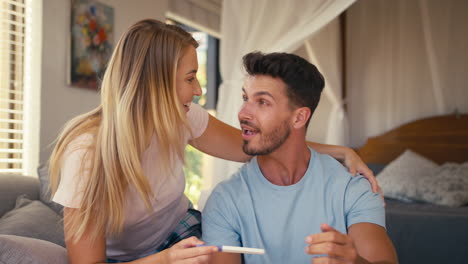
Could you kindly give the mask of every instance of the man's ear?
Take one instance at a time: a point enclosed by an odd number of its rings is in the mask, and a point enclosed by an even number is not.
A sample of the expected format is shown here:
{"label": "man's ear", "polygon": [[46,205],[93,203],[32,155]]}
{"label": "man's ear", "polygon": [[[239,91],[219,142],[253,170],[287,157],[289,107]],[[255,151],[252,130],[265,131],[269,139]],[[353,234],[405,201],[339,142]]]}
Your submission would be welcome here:
{"label": "man's ear", "polygon": [[294,128],[301,128],[306,126],[308,120],[311,115],[311,110],[307,107],[301,107],[295,110],[294,122],[293,124]]}

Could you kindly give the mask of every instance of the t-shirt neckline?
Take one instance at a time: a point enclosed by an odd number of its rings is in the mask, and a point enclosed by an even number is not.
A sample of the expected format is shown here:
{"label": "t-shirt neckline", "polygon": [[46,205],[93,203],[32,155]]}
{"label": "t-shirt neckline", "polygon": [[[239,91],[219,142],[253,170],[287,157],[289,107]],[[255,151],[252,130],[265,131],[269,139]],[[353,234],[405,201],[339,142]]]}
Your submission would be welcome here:
{"label": "t-shirt neckline", "polygon": [[260,168],[258,163],[257,156],[254,157],[252,161],[253,161],[253,165],[255,172],[255,176],[261,183],[262,184],[270,188],[281,191],[287,191],[296,190],[302,187],[310,176],[309,174],[311,174],[312,168],[315,162],[317,153],[309,147],[308,148],[309,150],[311,155],[310,156],[309,163],[306,171],[304,175],[297,183],[290,185],[282,186],[274,184],[267,179],[263,174]]}

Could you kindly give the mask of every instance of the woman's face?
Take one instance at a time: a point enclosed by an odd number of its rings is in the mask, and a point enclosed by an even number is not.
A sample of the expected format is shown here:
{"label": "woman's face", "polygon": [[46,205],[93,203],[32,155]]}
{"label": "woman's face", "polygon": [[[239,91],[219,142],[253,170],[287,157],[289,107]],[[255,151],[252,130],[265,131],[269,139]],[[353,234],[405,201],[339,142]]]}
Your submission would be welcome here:
{"label": "woman's face", "polygon": [[179,101],[187,113],[194,96],[202,96],[202,91],[198,81],[196,75],[198,68],[198,62],[197,57],[196,50],[191,44],[185,51],[178,64],[178,68],[176,74],[176,88],[177,94]]}

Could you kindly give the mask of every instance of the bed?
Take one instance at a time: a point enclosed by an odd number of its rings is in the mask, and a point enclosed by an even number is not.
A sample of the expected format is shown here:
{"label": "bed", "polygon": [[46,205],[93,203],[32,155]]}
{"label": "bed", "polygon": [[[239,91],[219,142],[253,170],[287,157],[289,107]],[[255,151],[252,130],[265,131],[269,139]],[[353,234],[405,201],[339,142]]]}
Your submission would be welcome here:
{"label": "bed", "polygon": [[[386,198],[386,213],[387,231],[396,248],[400,264],[419,263],[429,264],[434,263],[468,263],[468,204],[457,207],[449,207],[427,203],[402,201]],[[409,149],[439,164],[444,164],[448,162],[464,163],[468,161],[468,114],[455,114],[443,116],[433,117],[415,121],[399,127],[379,136],[368,139],[367,143],[356,151],[374,172],[378,180],[382,169],[400,157],[405,150]]]}

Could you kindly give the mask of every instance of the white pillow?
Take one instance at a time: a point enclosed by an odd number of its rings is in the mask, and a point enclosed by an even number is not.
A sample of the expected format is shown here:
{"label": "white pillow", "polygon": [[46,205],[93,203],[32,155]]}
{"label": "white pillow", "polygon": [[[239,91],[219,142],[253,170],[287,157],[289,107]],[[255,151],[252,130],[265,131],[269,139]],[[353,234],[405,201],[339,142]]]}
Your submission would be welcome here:
{"label": "white pillow", "polygon": [[437,164],[410,150],[407,150],[386,166],[379,174],[377,178],[378,182],[382,189],[385,196],[391,198],[407,201],[412,201],[416,193],[418,181],[416,180],[423,178],[429,178],[439,166]]}
{"label": "white pillow", "polygon": [[423,182],[419,181],[418,195],[415,199],[445,206],[456,207],[468,204],[468,162],[464,163],[464,164],[448,163],[441,165],[434,176],[434,177],[429,178]]}
{"label": "white pillow", "polygon": [[457,207],[468,203],[468,163],[462,164],[458,164],[450,163],[439,166],[434,162],[410,150],[407,150],[382,170],[377,179],[386,197],[407,201],[416,201],[427,202],[446,206]]}

